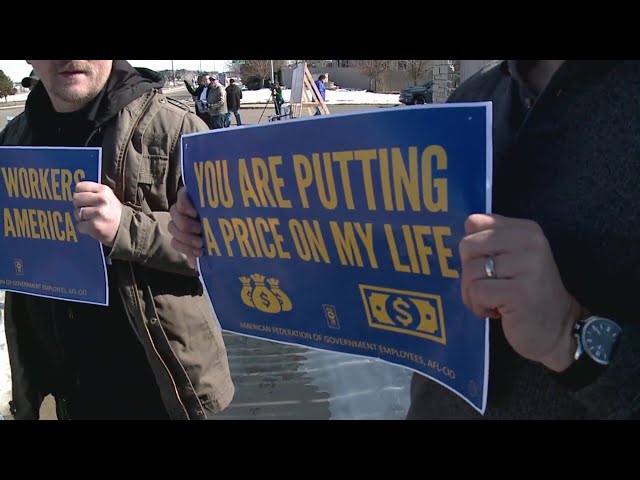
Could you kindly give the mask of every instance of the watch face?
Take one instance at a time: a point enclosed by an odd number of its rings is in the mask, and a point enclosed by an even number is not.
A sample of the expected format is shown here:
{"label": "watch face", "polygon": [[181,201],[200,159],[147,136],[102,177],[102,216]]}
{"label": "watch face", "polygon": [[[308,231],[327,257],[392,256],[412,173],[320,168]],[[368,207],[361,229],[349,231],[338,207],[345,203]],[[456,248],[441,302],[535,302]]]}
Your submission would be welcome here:
{"label": "watch face", "polygon": [[622,330],[620,326],[611,320],[599,317],[591,317],[585,324],[582,330],[582,343],[585,351],[595,362],[605,365],[609,364],[614,347]]}

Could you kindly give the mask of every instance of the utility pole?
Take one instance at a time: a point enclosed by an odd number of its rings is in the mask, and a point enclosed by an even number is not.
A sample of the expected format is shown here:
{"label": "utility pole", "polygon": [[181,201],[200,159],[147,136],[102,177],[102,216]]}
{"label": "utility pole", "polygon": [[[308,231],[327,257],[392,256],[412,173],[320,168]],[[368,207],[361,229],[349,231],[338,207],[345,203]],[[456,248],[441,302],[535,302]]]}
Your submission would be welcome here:
{"label": "utility pole", "polygon": [[271,74],[271,82],[273,85],[274,81],[274,73],[273,60],[270,60]]}
{"label": "utility pole", "polygon": [[175,86],[175,73],[173,60],[171,60],[172,77],[172,81],[174,88]]}

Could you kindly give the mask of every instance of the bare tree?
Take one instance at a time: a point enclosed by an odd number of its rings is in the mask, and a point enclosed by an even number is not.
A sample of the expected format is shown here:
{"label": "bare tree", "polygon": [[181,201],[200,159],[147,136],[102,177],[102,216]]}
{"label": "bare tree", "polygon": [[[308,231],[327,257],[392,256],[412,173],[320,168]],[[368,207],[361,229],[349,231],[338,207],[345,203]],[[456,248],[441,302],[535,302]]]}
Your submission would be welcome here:
{"label": "bare tree", "polygon": [[306,62],[308,67],[319,68],[325,68],[329,62],[328,60],[304,60],[304,62]]}
{"label": "bare tree", "polygon": [[244,73],[249,76],[255,76],[260,78],[264,80],[270,76],[270,60],[246,60],[243,66]]}
{"label": "bare tree", "polygon": [[239,77],[241,74],[241,68],[242,64],[237,62],[238,61],[228,61],[225,65],[226,70],[230,75],[232,77]]}
{"label": "bare tree", "polygon": [[375,91],[384,90],[383,77],[383,73],[388,70],[391,62],[391,60],[357,60],[355,63],[356,68],[370,79],[370,84],[371,90]]}
{"label": "bare tree", "polygon": [[412,80],[415,87],[418,83],[418,78],[424,75],[432,72],[432,64],[431,60],[405,60],[407,72]]}
{"label": "bare tree", "polygon": [[[271,60],[246,60],[242,67],[243,75],[252,76],[256,76],[262,79],[263,81],[270,77],[271,73]],[[273,65],[274,73],[276,72],[285,66],[287,62],[284,60],[273,60]]]}

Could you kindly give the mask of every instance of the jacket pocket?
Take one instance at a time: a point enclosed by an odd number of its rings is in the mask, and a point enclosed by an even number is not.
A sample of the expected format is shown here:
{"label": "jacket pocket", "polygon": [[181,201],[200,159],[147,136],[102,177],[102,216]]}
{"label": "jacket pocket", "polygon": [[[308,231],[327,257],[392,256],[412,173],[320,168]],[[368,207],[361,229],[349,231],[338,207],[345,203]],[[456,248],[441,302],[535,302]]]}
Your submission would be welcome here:
{"label": "jacket pocket", "polygon": [[138,183],[158,186],[165,183],[169,158],[165,155],[143,155],[138,178]]}
{"label": "jacket pocket", "polygon": [[141,161],[138,177],[138,193],[137,204],[144,206],[144,202],[148,205],[150,211],[164,211],[168,210],[168,201],[166,193],[166,179],[169,160],[168,156],[162,155],[143,155]]}
{"label": "jacket pocket", "polygon": [[134,149],[139,156],[135,159],[140,161],[138,175],[138,183],[149,185],[162,185],[165,181],[170,151],[170,139],[168,133],[150,131],[146,128],[144,132],[135,132],[132,141]]}

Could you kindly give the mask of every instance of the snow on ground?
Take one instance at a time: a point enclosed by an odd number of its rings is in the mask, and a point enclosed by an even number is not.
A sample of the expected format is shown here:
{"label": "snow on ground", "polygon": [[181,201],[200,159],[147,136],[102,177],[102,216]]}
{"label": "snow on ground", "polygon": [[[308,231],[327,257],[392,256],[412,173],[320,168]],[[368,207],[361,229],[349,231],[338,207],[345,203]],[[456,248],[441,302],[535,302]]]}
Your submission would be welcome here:
{"label": "snow on ground", "polygon": [[[339,90],[326,90],[326,103],[329,105],[352,104],[356,105],[361,104],[367,105],[370,104],[387,104],[391,105],[400,103],[398,94],[383,94],[368,92],[363,90],[359,90],[337,89]],[[243,93],[242,103],[246,104],[255,103],[266,103],[270,98],[271,90],[267,88],[253,91],[244,89]],[[283,92],[283,97],[286,103],[290,100],[291,90],[286,88]]]}
{"label": "snow on ground", "polygon": [[[387,104],[392,105],[400,103],[398,94],[384,94],[368,92],[363,90],[337,89],[339,90],[326,90],[326,104],[331,105],[352,104],[356,105],[360,104],[367,105]],[[259,90],[244,90],[243,93],[242,103],[246,104],[265,103],[270,100],[271,90],[266,88]],[[26,100],[28,93],[8,97],[9,102]],[[285,89],[282,96],[287,103],[290,99],[291,89]],[[169,94],[173,91],[182,90],[183,87],[165,88],[164,92]],[[2,106],[3,101],[0,101],[0,106]]]}
{"label": "snow on ground", "polygon": [[[6,102],[26,101],[27,95],[28,97],[28,92],[24,93],[10,96],[6,97]],[[5,99],[3,99],[0,103],[0,107],[5,103]]]}

